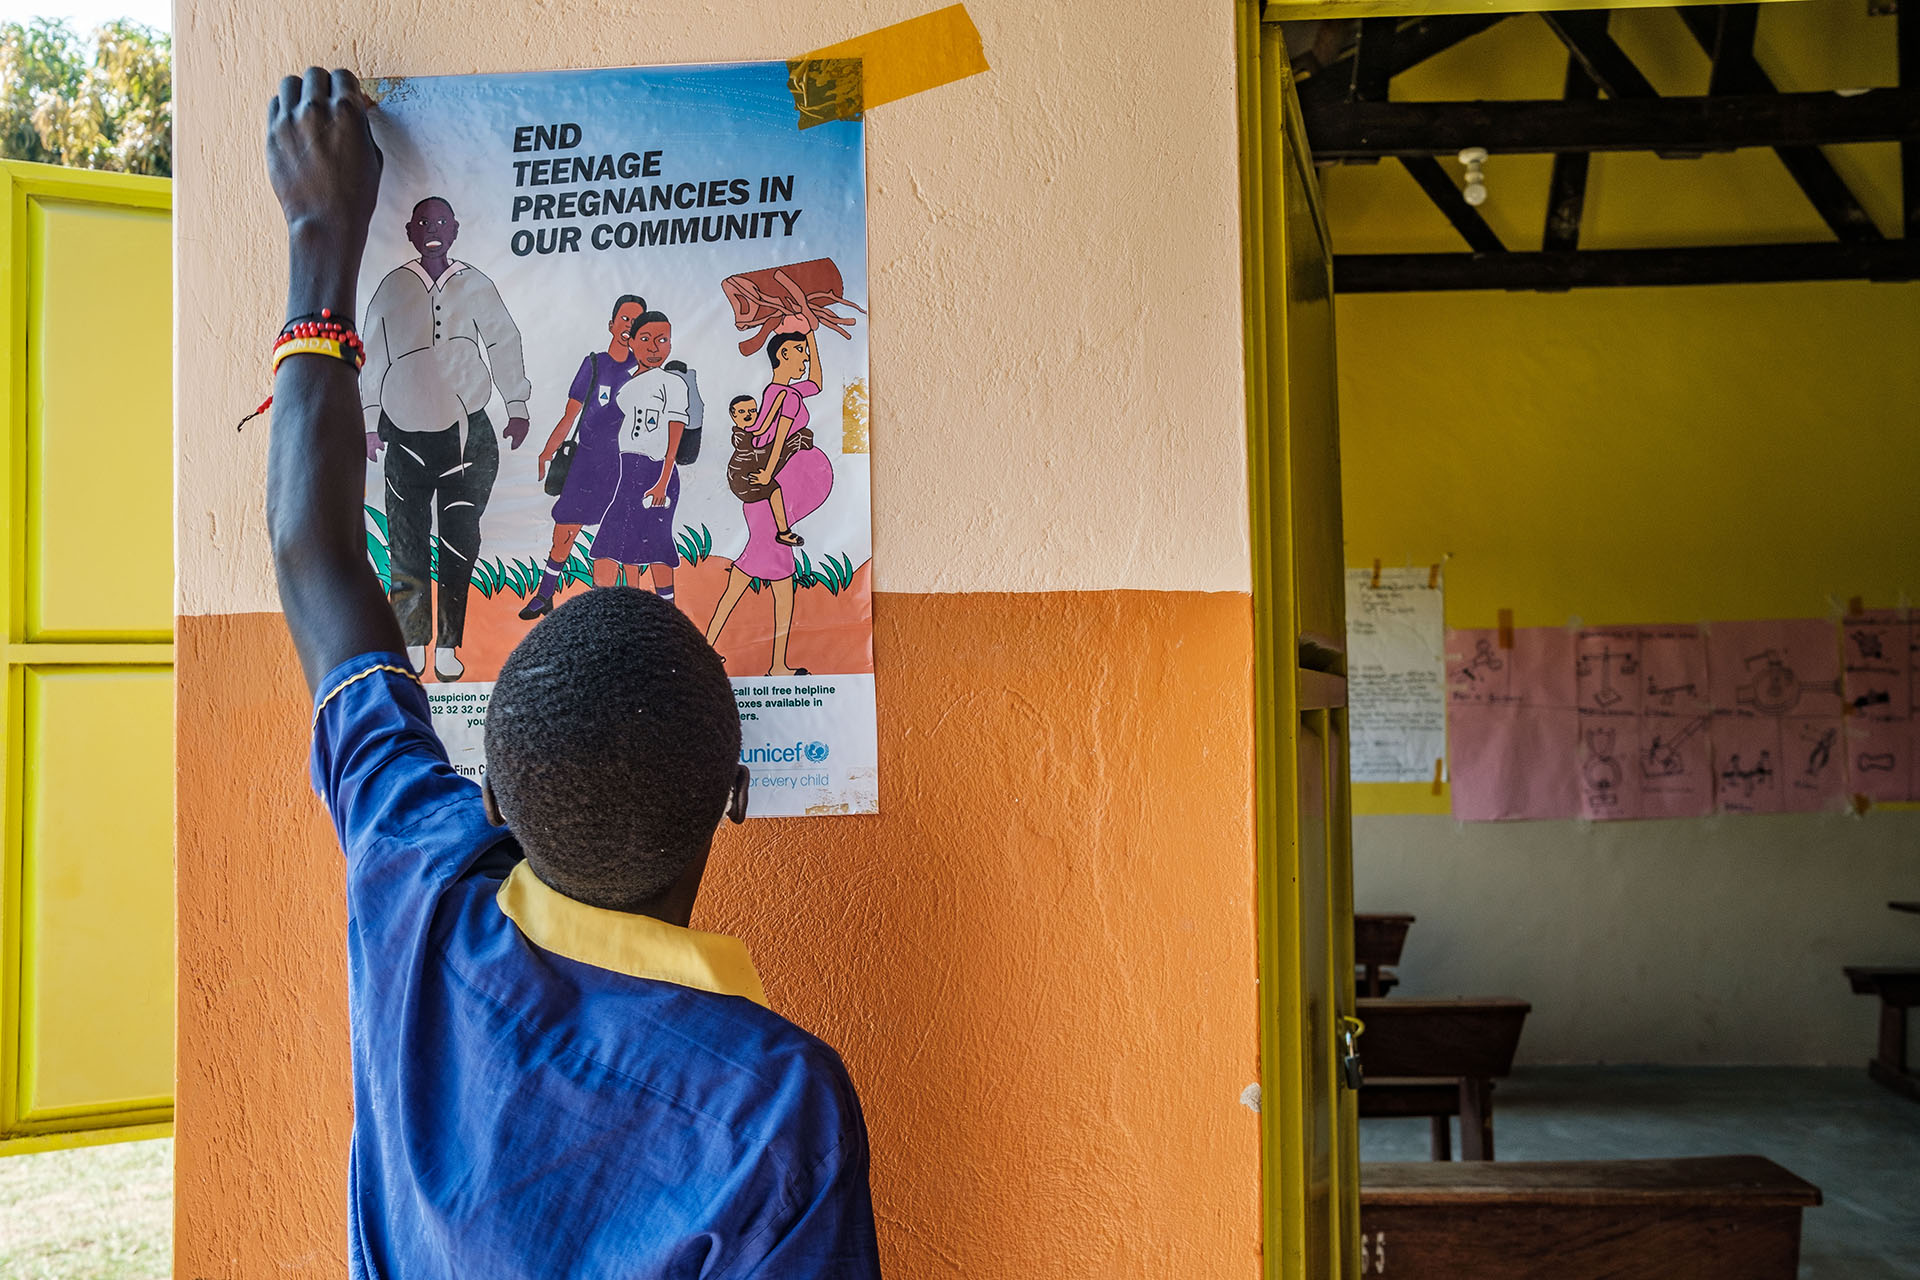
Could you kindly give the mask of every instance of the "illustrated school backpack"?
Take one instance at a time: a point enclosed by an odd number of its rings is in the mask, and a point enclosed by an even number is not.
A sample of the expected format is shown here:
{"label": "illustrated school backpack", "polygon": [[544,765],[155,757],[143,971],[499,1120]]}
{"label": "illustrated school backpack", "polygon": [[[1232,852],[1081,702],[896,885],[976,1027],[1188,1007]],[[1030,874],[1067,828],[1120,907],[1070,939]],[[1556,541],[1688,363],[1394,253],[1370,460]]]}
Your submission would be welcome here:
{"label": "illustrated school backpack", "polygon": [[664,370],[680,377],[686,385],[688,396],[688,421],[682,435],[675,461],[677,465],[684,466],[694,463],[700,454],[703,422],[703,405],[697,383],[697,374],[681,361],[672,359],[663,366]]}

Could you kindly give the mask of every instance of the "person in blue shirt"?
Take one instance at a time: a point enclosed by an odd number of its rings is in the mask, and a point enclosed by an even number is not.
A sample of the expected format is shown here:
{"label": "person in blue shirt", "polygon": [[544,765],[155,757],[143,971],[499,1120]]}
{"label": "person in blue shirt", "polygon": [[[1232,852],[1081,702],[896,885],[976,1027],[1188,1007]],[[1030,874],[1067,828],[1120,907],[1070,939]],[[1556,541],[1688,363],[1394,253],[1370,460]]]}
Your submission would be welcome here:
{"label": "person in blue shirt", "polygon": [[[485,783],[456,773],[431,727],[427,700],[364,548],[361,502],[365,463],[353,366],[327,355],[287,358],[276,373],[268,482],[269,523],[281,601],[315,703],[312,773],[346,853],[349,988],[355,1111],[348,1182],[350,1275],[357,1280],[738,1278],[864,1280],[878,1275],[866,1132],[850,1077],[834,1050],[770,1010],[743,945],[687,927],[716,827],[746,813],[738,712],[721,662],[687,618],[649,593],[620,587],[584,594],[543,619],[504,663],[487,712]],[[284,81],[269,110],[268,170],[290,230],[289,318],[349,315],[382,165],[355,77],[316,69]]]}

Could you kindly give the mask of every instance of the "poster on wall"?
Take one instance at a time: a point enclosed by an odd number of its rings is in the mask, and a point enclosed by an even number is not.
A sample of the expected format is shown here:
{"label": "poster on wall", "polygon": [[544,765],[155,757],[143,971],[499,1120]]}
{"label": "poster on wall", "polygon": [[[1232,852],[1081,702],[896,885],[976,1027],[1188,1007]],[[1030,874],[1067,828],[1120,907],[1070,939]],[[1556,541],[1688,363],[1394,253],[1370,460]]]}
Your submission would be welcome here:
{"label": "poster on wall", "polygon": [[475,777],[484,770],[482,725],[493,680],[518,639],[574,594],[620,584],[653,591],[687,615],[724,658],[740,706],[753,816],[876,812],[878,795],[872,637],[864,143],[861,120],[800,115],[785,62],[372,81],[373,129],[386,161],[359,290],[359,326],[369,354],[361,376],[367,455],[367,540],[455,766]]}
{"label": "poster on wall", "polygon": [[1904,612],[1861,612],[1842,620],[1810,618],[1588,628],[1528,628],[1447,633],[1449,758],[1453,811],[1462,820],[1678,818],[1723,814],[1822,812],[1920,798],[1913,768],[1920,731],[1920,631]]}

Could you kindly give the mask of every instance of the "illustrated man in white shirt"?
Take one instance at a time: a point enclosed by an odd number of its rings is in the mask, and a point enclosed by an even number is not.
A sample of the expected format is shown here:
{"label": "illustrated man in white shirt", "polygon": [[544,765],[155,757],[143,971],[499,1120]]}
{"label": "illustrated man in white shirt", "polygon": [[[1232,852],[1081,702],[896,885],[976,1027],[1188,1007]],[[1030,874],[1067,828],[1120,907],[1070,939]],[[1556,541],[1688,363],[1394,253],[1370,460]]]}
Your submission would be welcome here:
{"label": "illustrated man in white shirt", "polygon": [[647,310],[638,319],[629,345],[638,365],[633,375],[615,391],[615,403],[623,415],[619,434],[620,480],[592,547],[596,585],[612,585],[624,566],[628,586],[639,586],[643,570],[650,568],[653,588],[664,600],[674,598],[674,568],[680,555],[675,542],[674,515],[681,487],[676,464],[690,419],[688,383],[679,373],[665,368],[671,351],[671,326],[666,314]]}
{"label": "illustrated man in white shirt", "polygon": [[[384,470],[390,568],[390,601],[416,669],[423,671],[433,612],[431,579],[439,580],[434,673],[441,680],[457,680],[465,670],[457,654],[463,638],[472,567],[479,553],[481,521],[498,471],[498,446],[485,407],[497,386],[509,416],[503,435],[518,449],[528,433],[531,386],[526,373],[521,334],[492,281],[476,268],[448,257],[460,226],[448,201],[436,196],[419,201],[407,226],[407,237],[421,256],[389,272],[375,292],[362,326],[368,359],[360,376],[370,461],[386,450]],[[431,540],[436,512],[440,545],[437,573],[430,573]]]}

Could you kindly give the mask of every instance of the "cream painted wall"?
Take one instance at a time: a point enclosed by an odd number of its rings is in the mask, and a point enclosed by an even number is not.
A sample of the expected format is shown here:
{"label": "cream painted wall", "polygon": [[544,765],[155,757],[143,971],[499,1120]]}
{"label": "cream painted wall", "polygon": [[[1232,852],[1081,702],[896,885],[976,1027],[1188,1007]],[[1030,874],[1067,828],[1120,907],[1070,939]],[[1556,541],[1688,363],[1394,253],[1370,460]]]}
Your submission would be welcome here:
{"label": "cream painted wall", "polygon": [[[1232,6],[1146,6],[1121,21],[1096,21],[1076,6],[973,0],[991,72],[874,110],[869,119],[875,571],[881,591],[931,592],[1128,588],[1248,591]],[[788,57],[938,7],[937,0],[594,4],[591,0],[295,5],[266,0],[180,0],[177,11],[178,610],[184,615],[276,609],[264,528],[262,489],[267,430],[232,426],[264,394],[267,346],[281,319],[285,241],[260,158],[265,103],[281,74],[313,62],[342,63],[374,76]]]}
{"label": "cream painted wall", "polygon": [[1920,812],[1894,812],[1859,820],[1807,815],[1605,824],[1563,822],[1460,824],[1445,816],[1367,816],[1356,820],[1356,910],[1416,913],[1400,969],[1406,995],[1513,995],[1533,1001],[1519,1056],[1525,1062],[1787,1063],[1863,1066],[1876,1044],[1877,1001],[1851,994],[1842,965],[1920,959],[1920,919],[1887,910],[1886,901],[1920,894]]}

